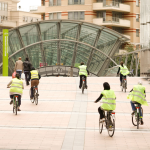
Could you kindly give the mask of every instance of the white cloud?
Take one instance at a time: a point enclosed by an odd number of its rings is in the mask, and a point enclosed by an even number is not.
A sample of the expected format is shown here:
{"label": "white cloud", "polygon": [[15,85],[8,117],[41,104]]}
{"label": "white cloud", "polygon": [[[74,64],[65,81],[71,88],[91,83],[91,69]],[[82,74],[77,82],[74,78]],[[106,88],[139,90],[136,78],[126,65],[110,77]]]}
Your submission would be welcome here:
{"label": "white cloud", "polygon": [[[20,0],[20,1],[17,5],[17,9],[23,11],[30,11],[30,6],[41,6],[41,0]],[[21,6],[21,9],[19,9],[19,6]]]}

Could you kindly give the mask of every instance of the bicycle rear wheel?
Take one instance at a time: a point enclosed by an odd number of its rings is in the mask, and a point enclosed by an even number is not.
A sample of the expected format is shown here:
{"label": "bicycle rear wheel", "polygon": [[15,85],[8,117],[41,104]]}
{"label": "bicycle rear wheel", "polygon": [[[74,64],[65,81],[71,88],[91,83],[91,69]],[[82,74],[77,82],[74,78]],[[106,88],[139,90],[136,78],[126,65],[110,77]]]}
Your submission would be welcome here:
{"label": "bicycle rear wheel", "polygon": [[115,121],[112,116],[111,114],[110,117],[108,128],[107,128],[109,136],[112,137],[114,135],[115,129]]}
{"label": "bicycle rear wheel", "polygon": [[38,103],[38,90],[36,91],[35,89],[34,94],[34,99],[36,106]]}
{"label": "bicycle rear wheel", "polygon": [[82,85],[82,95],[84,92],[85,84],[83,82]]}
{"label": "bicycle rear wheel", "polygon": [[126,93],[126,82],[124,82],[124,90]]}
{"label": "bicycle rear wheel", "polygon": [[[29,96],[31,96],[31,87],[29,91]],[[34,103],[34,99],[31,99],[31,102]],[[34,90],[33,91],[34,93]]]}
{"label": "bicycle rear wheel", "polygon": [[140,117],[139,118],[140,115],[138,111],[137,116],[137,129],[139,129],[139,123],[140,119],[139,121]]}
{"label": "bicycle rear wheel", "polygon": [[99,119],[99,132],[101,135],[103,128],[103,122],[100,122],[100,116]]}
{"label": "bicycle rear wheel", "polygon": [[132,116],[132,124],[135,126],[137,126],[137,113],[135,112]]}
{"label": "bicycle rear wheel", "polygon": [[17,111],[18,107],[17,102],[15,97],[15,113],[17,116]]}

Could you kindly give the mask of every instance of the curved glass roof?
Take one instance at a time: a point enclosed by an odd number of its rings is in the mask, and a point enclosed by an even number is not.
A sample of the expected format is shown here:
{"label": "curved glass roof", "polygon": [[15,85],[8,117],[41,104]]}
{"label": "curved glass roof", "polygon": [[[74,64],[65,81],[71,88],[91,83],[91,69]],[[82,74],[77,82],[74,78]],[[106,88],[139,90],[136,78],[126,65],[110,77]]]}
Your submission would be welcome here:
{"label": "curved glass roof", "polygon": [[[93,74],[97,76],[101,76],[105,70],[109,67],[110,61],[117,65],[111,58],[117,52],[119,48],[120,44],[128,39],[120,34],[112,30],[105,27],[96,25],[91,23],[82,22],[73,20],[50,20],[46,21],[42,21],[28,24],[14,28],[9,31],[9,70],[12,74],[15,62],[19,58],[17,57],[22,57],[23,61],[27,56],[35,68],[39,68],[40,64],[44,64],[45,69],[50,66],[59,66],[59,65],[76,67],[79,63],[84,62],[88,66],[88,70]],[[2,57],[2,33],[0,36],[0,57]],[[0,59],[0,66],[2,66],[2,59]],[[46,69],[45,70],[45,74],[47,74]]]}

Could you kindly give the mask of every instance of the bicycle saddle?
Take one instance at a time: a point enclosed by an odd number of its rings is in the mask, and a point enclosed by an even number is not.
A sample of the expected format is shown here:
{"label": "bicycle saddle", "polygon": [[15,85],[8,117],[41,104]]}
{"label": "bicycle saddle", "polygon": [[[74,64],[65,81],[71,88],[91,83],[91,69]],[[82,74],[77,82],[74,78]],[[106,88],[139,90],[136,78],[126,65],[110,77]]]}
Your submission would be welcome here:
{"label": "bicycle saddle", "polygon": [[141,104],[135,101],[131,101],[135,104]]}

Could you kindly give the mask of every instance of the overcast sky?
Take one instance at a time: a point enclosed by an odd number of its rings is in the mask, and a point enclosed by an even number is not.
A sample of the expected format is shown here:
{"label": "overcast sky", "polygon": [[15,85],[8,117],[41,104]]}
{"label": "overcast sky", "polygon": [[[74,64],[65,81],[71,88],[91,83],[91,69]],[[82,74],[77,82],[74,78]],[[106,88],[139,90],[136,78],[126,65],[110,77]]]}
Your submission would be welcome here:
{"label": "overcast sky", "polygon": [[22,8],[17,10],[28,11],[30,10],[30,6],[40,6],[41,4],[41,0],[20,0],[20,1],[17,6],[18,9],[18,6],[22,6],[20,7]]}

